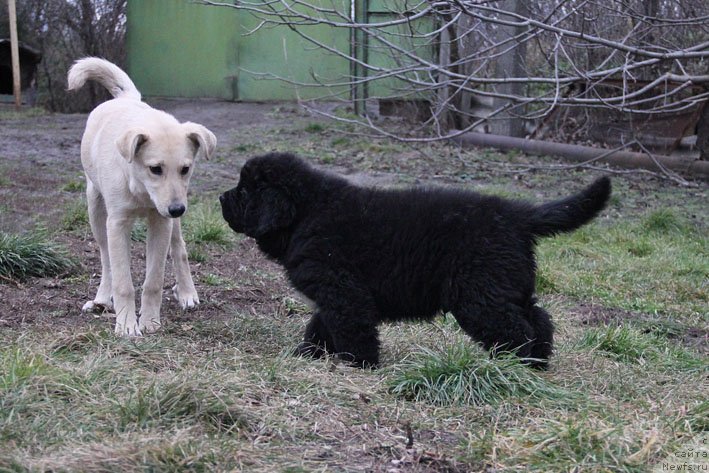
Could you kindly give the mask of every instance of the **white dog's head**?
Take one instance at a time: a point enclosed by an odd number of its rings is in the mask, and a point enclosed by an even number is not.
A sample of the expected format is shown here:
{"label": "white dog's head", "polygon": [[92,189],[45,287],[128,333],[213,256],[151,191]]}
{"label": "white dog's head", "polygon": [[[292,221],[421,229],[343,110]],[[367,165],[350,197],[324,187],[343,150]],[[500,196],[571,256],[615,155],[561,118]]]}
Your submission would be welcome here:
{"label": "white dog's head", "polygon": [[130,165],[130,191],[136,195],[147,193],[152,203],[160,214],[165,217],[179,218],[187,210],[187,193],[189,181],[192,174],[195,160],[201,154],[207,160],[212,154],[216,145],[216,136],[202,125],[188,122],[158,129],[132,129],[123,134],[117,141],[118,151]]}

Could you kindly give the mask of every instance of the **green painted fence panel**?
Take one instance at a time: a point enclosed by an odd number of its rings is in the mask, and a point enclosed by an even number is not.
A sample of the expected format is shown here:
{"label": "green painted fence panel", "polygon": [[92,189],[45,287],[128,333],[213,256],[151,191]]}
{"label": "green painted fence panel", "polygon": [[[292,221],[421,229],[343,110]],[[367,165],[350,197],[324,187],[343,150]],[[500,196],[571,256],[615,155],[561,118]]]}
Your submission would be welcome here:
{"label": "green painted fence panel", "polygon": [[233,95],[231,78],[236,73],[238,37],[234,34],[237,26],[237,16],[235,11],[219,8],[211,8],[181,0],[130,0],[127,6],[127,69],[140,91],[147,96],[212,97],[231,99]]}
{"label": "green painted fence panel", "polygon": [[[435,26],[433,17],[424,17],[382,28],[378,32],[379,38],[371,36],[367,39],[366,47],[367,51],[366,58],[372,68],[369,72],[369,77],[375,77],[383,71],[400,70],[413,70],[409,73],[400,75],[408,80],[387,77],[374,80],[369,84],[367,94],[370,98],[387,98],[420,99],[426,97],[412,96],[409,92],[412,88],[412,83],[429,80],[426,63],[412,59],[412,56],[430,62],[436,61],[437,52],[435,44],[437,37],[426,37],[426,34],[434,30]],[[366,18],[363,20],[375,24],[401,20],[407,18],[421,7],[421,0],[368,0]]]}
{"label": "green painted fence panel", "polygon": [[[349,89],[345,86],[333,88],[298,86],[294,83],[311,83],[315,80],[327,84],[343,83],[349,73],[349,63],[346,59],[325,52],[286,27],[264,27],[249,35],[259,24],[259,20],[247,12],[227,7],[208,6],[184,0],[129,0],[127,16],[127,67],[129,73],[145,96],[213,97],[231,100],[288,100],[316,98],[334,93],[344,97],[349,96]],[[299,30],[325,45],[345,51],[349,50],[349,33],[347,29],[324,26],[307,26]],[[336,0],[335,5],[347,13],[350,0]],[[288,79],[291,84],[269,79],[263,75]],[[334,4],[331,0],[323,0],[329,8]]]}
{"label": "green painted fence panel", "polygon": [[[335,96],[342,98],[349,98],[349,88],[345,86],[337,87],[324,87],[328,85],[347,83],[349,73],[349,62],[344,58],[319,47],[299,34],[282,25],[264,27],[252,35],[244,36],[244,32],[251,31],[259,25],[259,20],[241,11],[240,18],[239,31],[242,35],[239,42],[238,98],[246,100],[283,99],[308,99]],[[349,49],[349,34],[348,29],[320,25],[316,26],[299,26],[298,31],[327,47],[347,53]],[[339,1],[342,7],[348,5],[349,1]],[[287,81],[274,80],[275,77],[287,79]],[[314,86],[305,84],[323,84],[323,86]]]}

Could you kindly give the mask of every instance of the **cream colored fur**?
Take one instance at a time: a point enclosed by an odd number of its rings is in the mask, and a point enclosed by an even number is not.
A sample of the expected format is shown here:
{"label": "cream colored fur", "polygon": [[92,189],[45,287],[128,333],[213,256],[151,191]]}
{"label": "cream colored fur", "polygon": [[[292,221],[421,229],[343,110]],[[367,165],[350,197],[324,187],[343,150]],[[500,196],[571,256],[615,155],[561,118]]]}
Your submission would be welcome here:
{"label": "cream colored fur", "polygon": [[[90,224],[100,250],[102,273],[96,297],[83,306],[84,311],[114,307],[116,315],[115,333],[120,335],[137,336],[160,329],[160,312],[166,257],[171,252],[177,283],[172,290],[183,309],[193,308],[200,303],[191,275],[179,217],[187,209],[187,193],[196,158],[200,155],[208,160],[216,145],[216,137],[202,125],[178,122],[172,115],[152,108],[141,101],[141,95],[127,74],[110,62],[97,58],[85,58],[76,62],[68,72],[69,90],[79,89],[87,80],[94,80],[108,89],[115,98],[97,106],[89,115],[81,146],[81,158],[87,180],[87,194]],[[147,219],[146,274],[141,296],[140,319],[136,317],[135,292],[130,271],[130,233],[136,218]]]}

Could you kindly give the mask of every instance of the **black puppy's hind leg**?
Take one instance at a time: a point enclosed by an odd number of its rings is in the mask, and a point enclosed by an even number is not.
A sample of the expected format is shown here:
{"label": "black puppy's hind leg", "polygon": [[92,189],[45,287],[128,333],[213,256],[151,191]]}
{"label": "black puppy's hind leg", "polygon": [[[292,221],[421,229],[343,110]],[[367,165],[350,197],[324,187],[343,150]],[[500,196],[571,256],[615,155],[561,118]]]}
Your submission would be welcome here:
{"label": "black puppy's hind leg", "polygon": [[299,356],[307,356],[315,358],[321,358],[327,353],[334,353],[334,343],[331,336],[321,318],[321,313],[317,310],[311,318],[306,327],[303,340],[295,350],[294,355]]}

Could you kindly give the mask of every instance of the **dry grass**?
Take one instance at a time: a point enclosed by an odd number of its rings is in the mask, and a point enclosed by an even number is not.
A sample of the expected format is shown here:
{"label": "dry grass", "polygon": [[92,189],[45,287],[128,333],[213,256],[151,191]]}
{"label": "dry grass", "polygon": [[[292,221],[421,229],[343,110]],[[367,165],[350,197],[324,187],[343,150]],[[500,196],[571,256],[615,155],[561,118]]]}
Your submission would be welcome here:
{"label": "dry grass", "polygon": [[[466,339],[454,325],[442,320],[433,332],[425,326],[389,326],[384,331],[387,365],[376,371],[352,369],[332,360],[312,361],[288,356],[305,319],[301,315],[281,321],[273,317],[242,315],[231,321],[169,327],[166,334],[137,340],[118,340],[107,330],[20,333],[3,333],[0,360],[0,469],[12,471],[230,471],[473,471],[490,467],[503,471],[565,471],[577,465],[584,471],[642,471],[651,462],[661,458],[706,427],[707,402],[700,387],[707,371],[687,370],[668,359],[664,364],[619,360],[586,343],[571,320],[561,318],[562,333],[552,371],[538,374],[510,360],[490,361],[482,351],[466,349]],[[471,386],[470,374],[487,366],[501,381],[486,386],[487,398],[456,396],[456,387],[446,394],[456,402],[439,402],[448,385],[418,385],[416,401],[394,386],[420,372],[422,366],[435,366],[447,349],[417,347],[425,334],[433,345],[448,344],[463,362],[456,378]],[[395,361],[390,348],[406,355]]]}

